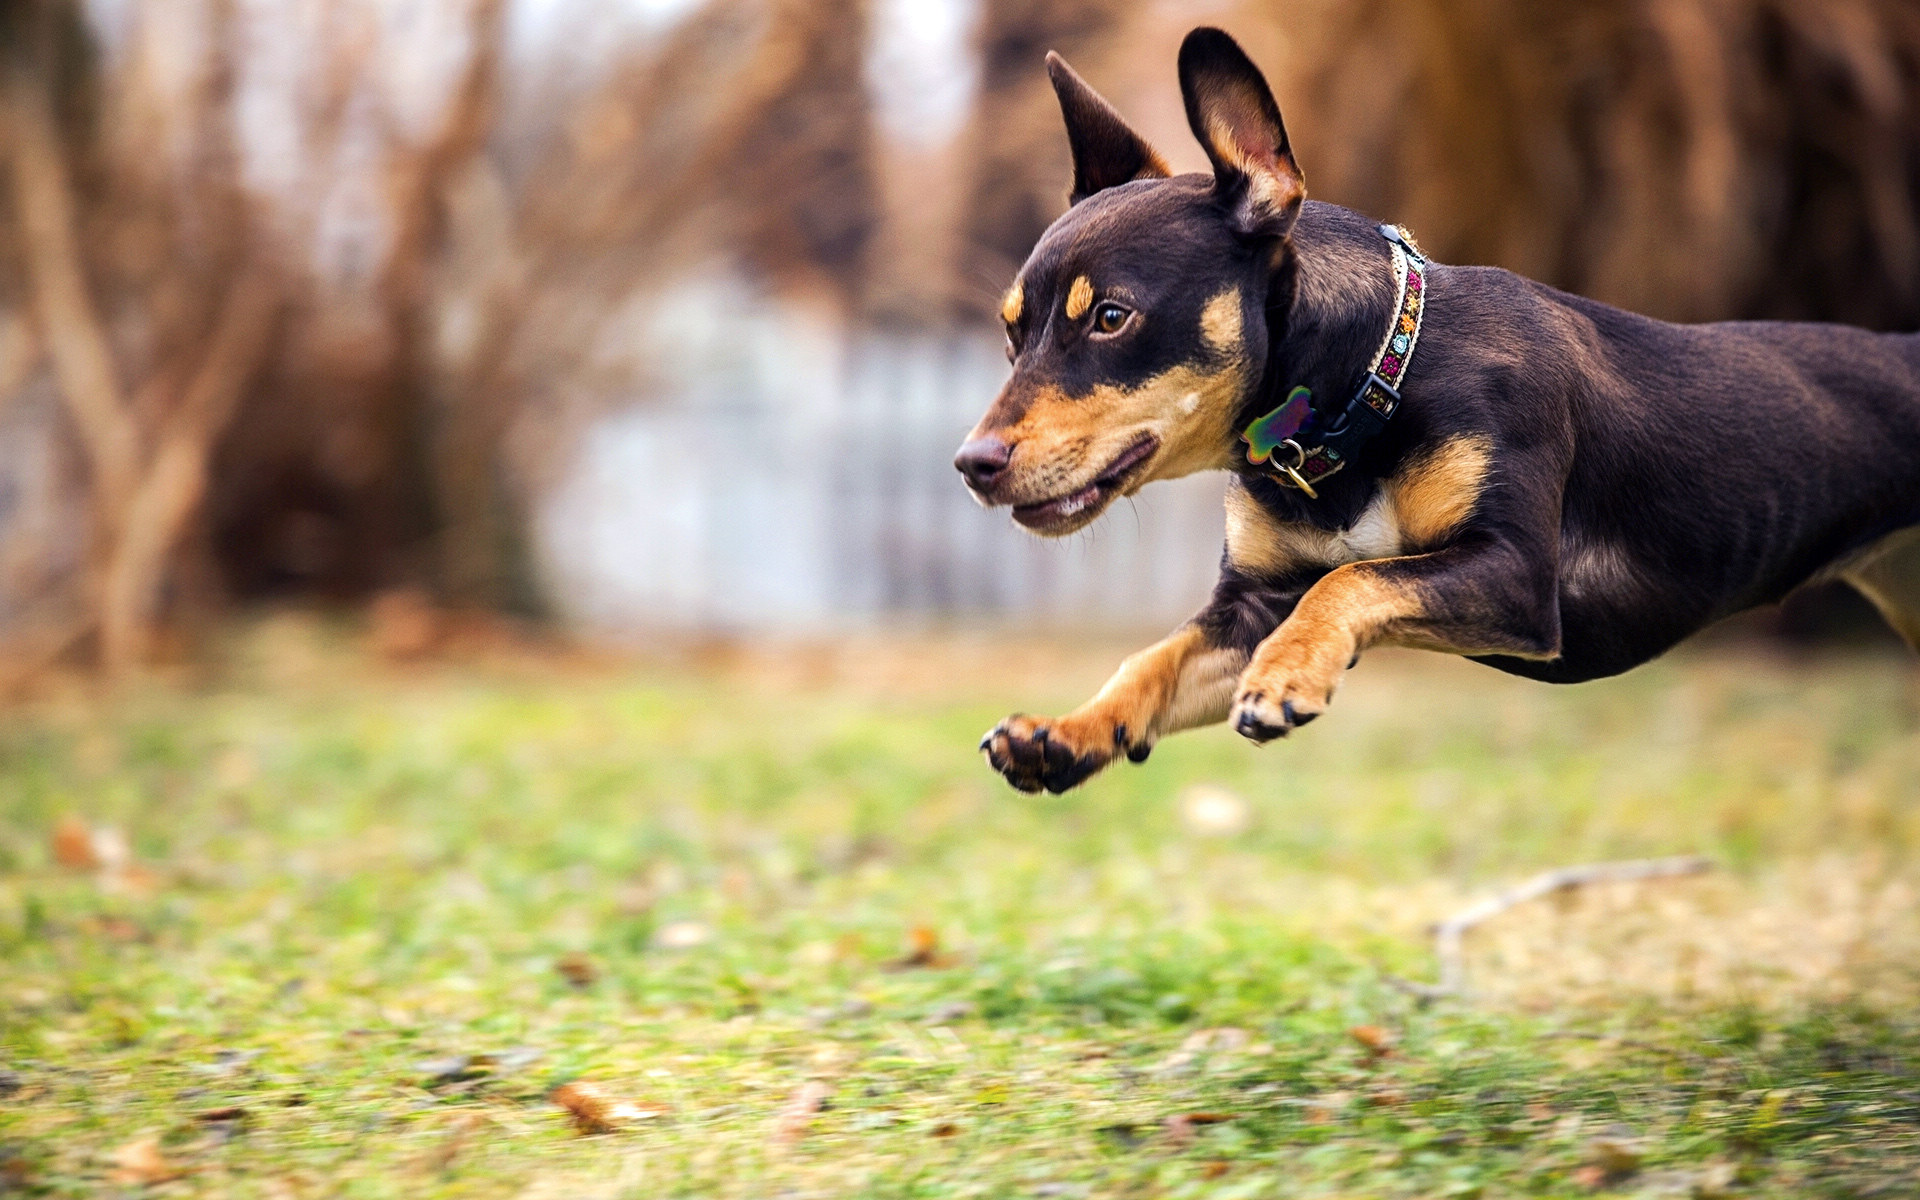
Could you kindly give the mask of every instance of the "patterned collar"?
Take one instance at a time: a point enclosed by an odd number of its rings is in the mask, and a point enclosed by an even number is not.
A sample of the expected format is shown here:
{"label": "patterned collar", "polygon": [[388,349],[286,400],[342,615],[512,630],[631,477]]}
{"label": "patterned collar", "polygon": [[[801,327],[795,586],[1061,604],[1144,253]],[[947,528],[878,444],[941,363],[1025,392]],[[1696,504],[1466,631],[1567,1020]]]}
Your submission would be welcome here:
{"label": "patterned collar", "polygon": [[1314,412],[1309,388],[1295,387],[1280,407],[1253,421],[1243,433],[1248,463],[1266,467],[1275,478],[1317,500],[1316,485],[1344,468],[1374,436],[1382,431],[1401,403],[1400,391],[1418,342],[1424,312],[1428,262],[1404,229],[1383,223],[1378,230],[1390,243],[1398,297],[1392,326],[1348,401],[1331,415]]}

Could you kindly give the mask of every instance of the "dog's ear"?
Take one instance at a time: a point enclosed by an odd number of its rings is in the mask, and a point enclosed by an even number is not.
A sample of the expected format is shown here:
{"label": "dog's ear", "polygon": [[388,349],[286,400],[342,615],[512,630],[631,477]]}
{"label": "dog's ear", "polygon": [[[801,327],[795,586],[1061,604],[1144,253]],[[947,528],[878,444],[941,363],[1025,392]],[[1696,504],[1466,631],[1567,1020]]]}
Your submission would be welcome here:
{"label": "dog's ear", "polygon": [[1138,179],[1167,178],[1171,171],[1155,150],[1127,124],[1114,107],[1093,89],[1056,53],[1049,52],[1046,59],[1049,76],[1059,99],[1071,149],[1074,174],[1068,201],[1074,206],[1097,192]]}
{"label": "dog's ear", "polygon": [[1304,180],[1292,154],[1279,108],[1263,75],[1232,37],[1218,29],[1203,26],[1192,31],[1183,42],[1178,59],[1182,91],[1190,126],[1213,164],[1217,197],[1239,233],[1252,237],[1284,237],[1290,231],[1305,194]]}

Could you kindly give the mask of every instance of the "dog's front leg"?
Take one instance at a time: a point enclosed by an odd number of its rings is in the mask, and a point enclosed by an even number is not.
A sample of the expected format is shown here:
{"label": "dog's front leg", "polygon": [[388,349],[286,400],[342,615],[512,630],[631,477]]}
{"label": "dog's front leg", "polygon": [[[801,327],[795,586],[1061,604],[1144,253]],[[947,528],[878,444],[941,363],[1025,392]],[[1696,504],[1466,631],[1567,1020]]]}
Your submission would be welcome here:
{"label": "dog's front leg", "polygon": [[1158,738],[1175,731],[1225,719],[1236,681],[1249,660],[1247,651],[1214,646],[1198,621],[1188,624],[1160,642],[1129,657],[1093,699],[1062,718],[1045,718],[1016,713],[988,732],[981,744],[990,764],[1023,792],[1063,792],[1077,785],[1123,754],[1136,762],[1143,761]]}
{"label": "dog's front leg", "polygon": [[1239,678],[1260,639],[1270,633],[1305,589],[1305,581],[1291,587],[1253,582],[1230,569],[1222,578],[1208,607],[1170,636],[1128,658],[1094,698],[1064,717],[1046,718],[1017,714],[998,724],[980,743],[989,763],[1021,792],[1068,791],[1123,754],[1135,762],[1144,761],[1157,740],[1172,733],[1225,720]]}
{"label": "dog's front leg", "polygon": [[1550,556],[1524,553],[1501,542],[1454,546],[1433,553],[1347,564],[1328,573],[1309,589],[1279,628],[1259,644],[1239,682],[1229,718],[1236,731],[1256,742],[1266,742],[1310,721],[1326,709],[1345,673],[1371,644],[1398,644],[1459,654],[1551,658],[1559,654],[1559,614],[1553,564]]}

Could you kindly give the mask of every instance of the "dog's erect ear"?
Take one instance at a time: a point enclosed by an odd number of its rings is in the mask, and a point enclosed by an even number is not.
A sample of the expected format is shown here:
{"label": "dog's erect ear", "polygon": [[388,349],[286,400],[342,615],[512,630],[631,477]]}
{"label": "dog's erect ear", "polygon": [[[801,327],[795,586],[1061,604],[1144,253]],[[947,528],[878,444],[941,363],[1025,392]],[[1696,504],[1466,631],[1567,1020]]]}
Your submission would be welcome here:
{"label": "dog's erect ear", "polygon": [[1049,52],[1045,63],[1060,103],[1072,153],[1073,179],[1068,202],[1074,206],[1099,191],[1138,179],[1167,178],[1171,172],[1156,151],[1127,124],[1114,107],[1082,80],[1058,54]]}
{"label": "dog's erect ear", "polygon": [[1263,75],[1237,43],[1220,29],[1204,27],[1193,30],[1184,40],[1179,55],[1179,76],[1190,126],[1213,163],[1217,196],[1240,234],[1255,237],[1284,237],[1290,230],[1305,195],[1304,180],[1293,156],[1277,103]]}

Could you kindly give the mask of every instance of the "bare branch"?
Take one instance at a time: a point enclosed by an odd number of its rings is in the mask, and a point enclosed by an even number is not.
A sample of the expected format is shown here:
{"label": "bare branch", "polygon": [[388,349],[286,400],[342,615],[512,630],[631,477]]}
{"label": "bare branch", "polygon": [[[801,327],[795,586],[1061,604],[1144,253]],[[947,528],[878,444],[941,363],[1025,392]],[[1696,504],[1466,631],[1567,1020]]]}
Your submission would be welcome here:
{"label": "bare branch", "polygon": [[1438,989],[1422,989],[1430,995],[1456,995],[1465,990],[1465,971],[1462,944],[1466,932],[1515,906],[1565,890],[1594,884],[1689,876],[1712,870],[1712,861],[1696,855],[1668,858],[1590,864],[1543,872],[1514,887],[1476,903],[1435,925],[1434,932],[1441,977]]}
{"label": "bare branch", "polygon": [[89,461],[102,519],[111,522],[135,487],[140,434],[121,387],[104,331],[89,292],[77,237],[70,177],[43,76],[29,64],[17,59],[4,66],[4,124],[8,131],[15,206],[19,214],[33,312],[55,367],[63,399],[79,431]]}
{"label": "bare branch", "polygon": [[208,462],[265,354],[283,304],[281,289],[269,269],[245,269],[228,290],[205,356],[179,404],[165,424],[153,459],[124,518],[124,529],[113,550],[104,579],[100,612],[103,661],[109,673],[123,673],[145,659],[170,558],[188,522],[206,495]]}

